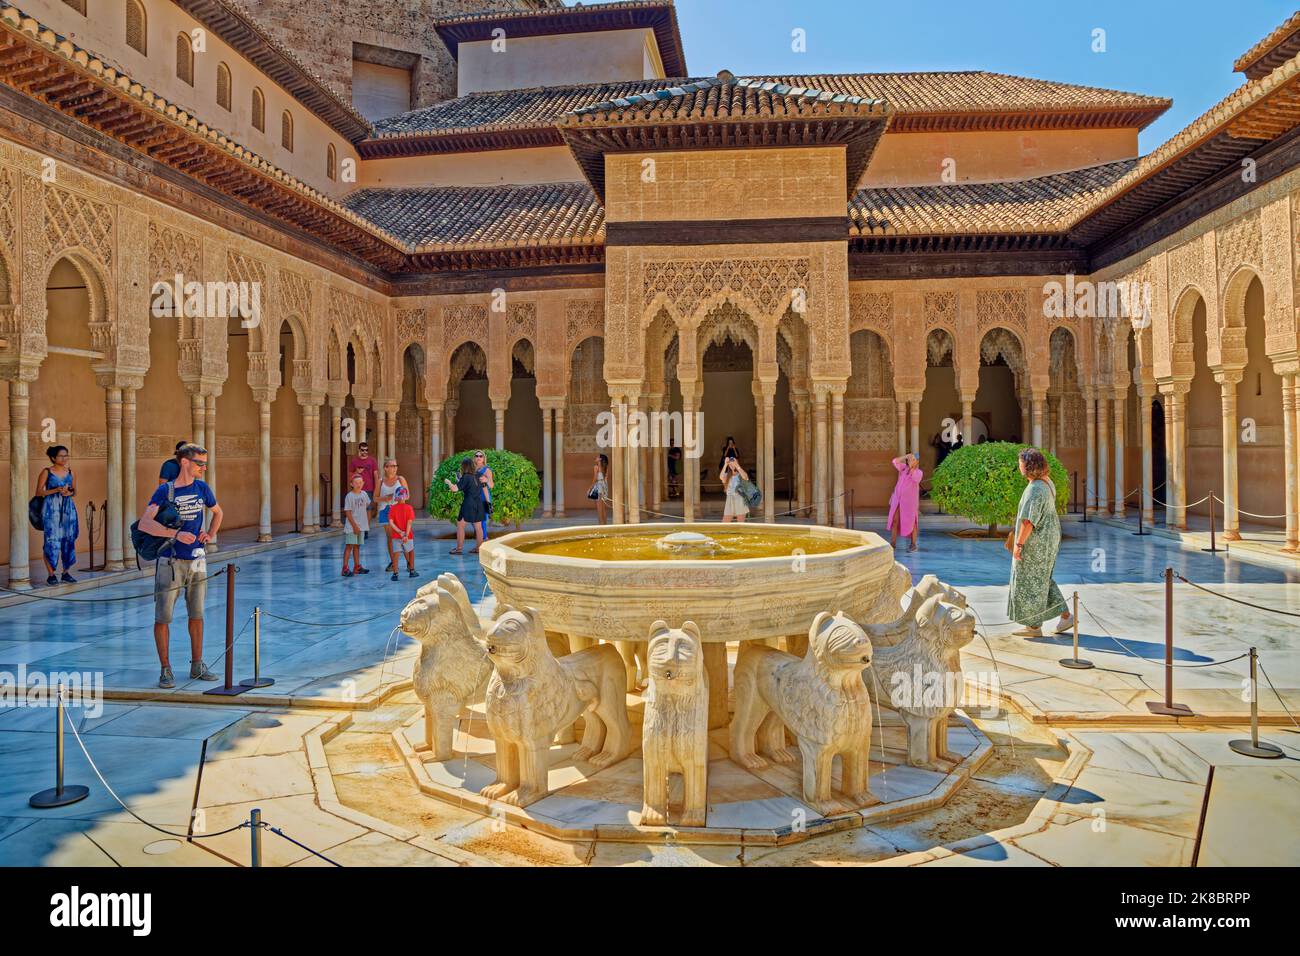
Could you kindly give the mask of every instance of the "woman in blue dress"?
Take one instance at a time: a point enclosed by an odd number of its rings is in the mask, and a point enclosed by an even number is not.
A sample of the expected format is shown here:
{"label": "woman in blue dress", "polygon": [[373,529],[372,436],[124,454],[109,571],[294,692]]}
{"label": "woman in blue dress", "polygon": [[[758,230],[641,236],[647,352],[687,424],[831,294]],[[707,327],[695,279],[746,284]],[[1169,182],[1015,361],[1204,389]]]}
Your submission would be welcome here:
{"label": "woman in blue dress", "polygon": [[46,582],[50,586],[60,582],[56,574],[61,562],[63,569],[61,580],[67,583],[76,583],[70,572],[76,561],[76,542],[79,532],[78,514],[75,499],[75,477],[69,466],[69,452],[66,446],[58,445],[47,449],[46,453],[51,463],[38,477],[36,494],[43,498],[42,516],[44,537],[43,558],[48,574]]}

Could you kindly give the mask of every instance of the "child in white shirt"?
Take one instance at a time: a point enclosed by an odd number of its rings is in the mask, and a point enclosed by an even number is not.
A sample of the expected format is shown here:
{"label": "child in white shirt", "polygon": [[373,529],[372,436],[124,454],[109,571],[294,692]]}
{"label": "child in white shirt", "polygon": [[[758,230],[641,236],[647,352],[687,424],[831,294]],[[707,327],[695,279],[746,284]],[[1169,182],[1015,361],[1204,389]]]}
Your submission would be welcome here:
{"label": "child in white shirt", "polygon": [[[354,474],[351,480],[351,490],[347,495],[343,503],[343,511],[345,519],[345,546],[343,560],[342,576],[349,577],[355,574],[368,574],[370,570],[362,566],[360,559],[360,548],[368,530],[370,499],[363,489],[364,480],[361,474]],[[349,571],[349,556],[352,560],[353,569]]]}

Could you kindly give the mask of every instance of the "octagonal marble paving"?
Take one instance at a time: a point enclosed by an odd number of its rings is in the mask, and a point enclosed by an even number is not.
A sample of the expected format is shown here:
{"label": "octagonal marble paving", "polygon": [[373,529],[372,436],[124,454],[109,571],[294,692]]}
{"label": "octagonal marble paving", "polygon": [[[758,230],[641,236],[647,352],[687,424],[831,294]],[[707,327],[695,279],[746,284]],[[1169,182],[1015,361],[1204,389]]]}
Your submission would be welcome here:
{"label": "octagonal marble paving", "polygon": [[[463,712],[455,737],[456,757],[449,761],[434,761],[414,749],[423,742],[423,716],[418,712],[391,735],[411,778],[422,793],[483,815],[560,839],[582,839],[613,842],[746,843],[783,844],[901,816],[941,805],[978,770],[992,752],[992,743],[965,716],[953,715],[948,727],[948,747],[961,758],[958,762],[941,761],[936,771],[906,766],[906,732],[896,713],[882,709],[873,732],[870,787],[879,802],[858,810],[842,803],[825,815],[802,802],[800,763],[749,771],[728,759],[726,727],[711,731],[707,823],[703,828],[679,827],[681,781],[674,776],[670,793],[670,815],[667,827],[640,827],[643,770],[638,748],[627,758],[601,770],[572,759],[577,743],[551,746],[549,776],[551,794],[523,809],[483,799],[477,792],[495,779],[493,749],[481,705]],[[639,741],[643,704],[639,696],[628,695],[628,708],[634,741]],[[834,771],[838,787],[839,760]]]}

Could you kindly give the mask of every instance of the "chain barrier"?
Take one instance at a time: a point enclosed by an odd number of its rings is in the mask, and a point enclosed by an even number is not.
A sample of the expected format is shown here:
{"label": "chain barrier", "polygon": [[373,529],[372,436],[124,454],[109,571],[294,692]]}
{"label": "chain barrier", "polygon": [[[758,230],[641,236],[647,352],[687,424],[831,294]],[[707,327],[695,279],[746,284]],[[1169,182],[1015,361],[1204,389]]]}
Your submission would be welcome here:
{"label": "chain barrier", "polygon": [[1300,722],[1297,722],[1296,718],[1290,711],[1281,695],[1278,693],[1261,661],[1257,658],[1257,665],[1259,669],[1264,675],[1265,679],[1274,695],[1282,708],[1299,730],[1300,728]]}
{"label": "chain barrier", "polygon": [[[265,822],[259,822],[259,828],[264,829],[278,836],[321,859],[333,866],[342,868],[342,864],[336,862],[289,836],[280,829]],[[246,820],[241,826],[250,826]]]}
{"label": "chain barrier", "polygon": [[22,591],[0,586],[0,591],[6,592],[28,598],[69,603],[83,603],[92,604],[111,603],[148,598],[154,598],[158,595],[181,590],[193,584],[209,581],[226,573],[226,567],[202,578],[200,582],[193,582],[189,585],[176,585],[162,591],[153,590],[137,594],[107,598],[76,598],[53,595],[46,595],[36,591]]}
{"label": "chain barrier", "polygon": [[313,622],[284,617],[274,614],[264,609],[261,610],[261,616],[275,620],[302,626],[325,627],[348,627],[370,622],[382,617],[388,616],[401,611],[405,604],[400,607],[396,607],[388,609],[369,617],[353,621],[341,622]]}

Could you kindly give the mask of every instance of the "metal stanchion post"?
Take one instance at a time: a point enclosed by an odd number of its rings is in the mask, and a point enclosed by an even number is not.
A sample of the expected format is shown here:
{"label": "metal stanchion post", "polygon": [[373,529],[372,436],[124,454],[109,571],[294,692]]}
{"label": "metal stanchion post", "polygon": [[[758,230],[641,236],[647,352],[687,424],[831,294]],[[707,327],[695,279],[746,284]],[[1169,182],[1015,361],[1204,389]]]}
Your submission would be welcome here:
{"label": "metal stanchion post", "polygon": [[255,868],[262,867],[261,838],[261,824],[260,809],[255,808],[250,810],[249,824],[250,828],[250,866]]}
{"label": "metal stanchion post", "polygon": [[1079,594],[1075,590],[1072,600],[1073,646],[1073,654],[1071,658],[1062,659],[1058,662],[1063,666],[1070,669],[1090,669],[1094,667],[1094,663],[1089,660],[1079,658],[1078,653],[1079,618]]}
{"label": "metal stanchion post", "polygon": [[299,484],[294,484],[294,524],[293,533],[300,533],[299,514],[299,497],[300,493]]}
{"label": "metal stanchion post", "polygon": [[217,696],[233,696],[242,694],[251,688],[235,684],[233,678],[233,663],[235,634],[234,630],[235,610],[235,576],[238,569],[233,563],[227,563],[226,568],[226,620],[225,663],[225,679],[223,685],[204,692],[204,695]]}
{"label": "metal stanchion post", "polygon": [[1172,567],[1166,567],[1165,575],[1165,696],[1162,702],[1147,701],[1148,710],[1153,713],[1170,716],[1192,716],[1192,711],[1187,706],[1173,702],[1173,593],[1174,573]]}
{"label": "metal stanchion post", "polygon": [[253,650],[254,676],[250,679],[246,679],[240,682],[241,686],[248,688],[259,688],[274,685],[275,679],[260,677],[260,606],[256,606],[254,610],[253,625]]}
{"label": "metal stanchion post", "polygon": [[1219,553],[1222,549],[1217,549],[1216,545],[1215,528],[1215,511],[1214,507],[1215,501],[1215,494],[1212,490],[1208,498],[1210,511],[1210,547],[1199,550],[1210,553]]}
{"label": "metal stanchion post", "polygon": [[59,682],[57,690],[56,719],[57,723],[56,736],[56,787],[37,792],[29,798],[29,805],[34,808],[45,809],[70,805],[86,798],[89,789],[82,785],[64,785],[64,684]]}
{"label": "metal stanchion post", "polygon": [[1249,651],[1251,738],[1231,740],[1228,745],[1231,750],[1239,754],[1266,759],[1276,759],[1284,756],[1282,749],[1272,743],[1260,741],[1258,721],[1257,648],[1252,646]]}

